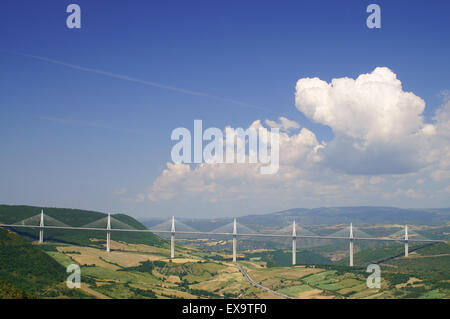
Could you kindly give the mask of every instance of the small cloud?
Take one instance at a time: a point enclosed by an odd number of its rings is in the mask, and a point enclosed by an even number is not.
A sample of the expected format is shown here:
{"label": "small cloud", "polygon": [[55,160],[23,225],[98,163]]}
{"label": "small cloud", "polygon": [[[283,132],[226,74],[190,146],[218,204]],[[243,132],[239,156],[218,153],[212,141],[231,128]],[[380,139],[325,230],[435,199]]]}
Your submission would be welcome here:
{"label": "small cloud", "polygon": [[439,96],[443,98],[444,101],[446,101],[450,99],[450,90],[443,90],[439,92]]}
{"label": "small cloud", "polygon": [[437,132],[436,127],[435,125],[429,124],[425,124],[423,128],[421,129],[421,133],[426,136],[431,136],[436,135]]}
{"label": "small cloud", "polygon": [[265,120],[266,125],[267,125],[272,128],[280,128],[280,130],[285,131],[287,131],[291,129],[299,129],[300,127],[300,125],[296,122],[292,120],[290,120],[284,117],[279,117],[279,122],[274,121],[270,120]]}
{"label": "small cloud", "polygon": [[423,198],[424,196],[422,193],[418,192],[411,188],[410,188],[406,190],[402,189],[397,189],[396,193],[394,194],[401,196],[403,196],[411,198]]}
{"label": "small cloud", "polygon": [[126,192],[127,194],[127,189],[125,188],[117,188],[119,189],[115,189],[113,192],[115,195],[120,196],[125,194]]}
{"label": "small cloud", "polygon": [[369,181],[371,185],[374,185],[385,182],[385,178],[384,178],[380,176],[374,176],[370,178],[370,181]]}
{"label": "small cloud", "polygon": [[419,178],[416,182],[417,184],[421,184],[425,183],[426,180],[423,178]]}
{"label": "small cloud", "polygon": [[146,195],[142,193],[140,193],[136,195],[136,197],[135,201],[138,202],[142,202],[146,199]]}
{"label": "small cloud", "polygon": [[450,171],[448,170],[437,170],[431,173],[431,178],[436,181],[441,181],[450,178]]}
{"label": "small cloud", "polygon": [[361,190],[363,187],[365,183],[365,182],[364,178],[359,177],[357,178],[353,178],[350,182],[352,185],[353,183],[353,189],[357,190]]}

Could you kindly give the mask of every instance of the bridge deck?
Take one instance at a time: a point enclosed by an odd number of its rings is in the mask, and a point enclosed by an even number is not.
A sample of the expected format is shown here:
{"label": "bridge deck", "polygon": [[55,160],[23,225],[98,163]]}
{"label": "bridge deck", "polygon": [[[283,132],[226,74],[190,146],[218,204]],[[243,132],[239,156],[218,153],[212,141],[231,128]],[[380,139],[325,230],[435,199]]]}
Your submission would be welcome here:
{"label": "bridge deck", "polygon": [[[147,229],[143,230],[133,229],[115,229],[97,228],[83,227],[49,226],[6,224],[0,224],[0,227],[25,228],[44,229],[78,230],[91,231],[129,232],[152,233],[164,233],[171,234],[173,231],[155,230]],[[293,235],[283,234],[273,234],[251,233],[246,234],[244,233],[237,233],[236,236],[245,237],[264,237],[287,238],[293,238]],[[175,231],[174,234],[197,235],[220,236],[233,236],[233,233],[223,233],[201,232]],[[295,238],[318,239],[326,239],[349,240],[349,237],[337,236],[302,235],[296,235]],[[353,240],[359,240],[392,241],[404,242],[404,239],[399,239],[383,237],[382,238],[362,237],[354,237]],[[420,239],[408,239],[408,242],[446,242],[446,240]]]}

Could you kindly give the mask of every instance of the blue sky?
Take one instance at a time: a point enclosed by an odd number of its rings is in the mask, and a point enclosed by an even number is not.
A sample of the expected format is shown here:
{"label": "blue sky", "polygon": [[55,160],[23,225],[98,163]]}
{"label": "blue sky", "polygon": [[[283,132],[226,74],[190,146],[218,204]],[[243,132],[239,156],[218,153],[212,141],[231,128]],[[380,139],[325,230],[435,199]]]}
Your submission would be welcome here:
{"label": "blue sky", "polygon": [[[309,118],[296,108],[295,85],[299,78],[316,77],[326,81],[343,77],[355,78],[378,67],[387,67],[397,74],[405,91],[412,92],[426,102],[424,123],[432,123],[436,111],[443,103],[440,92],[450,89],[450,42],[449,1],[375,1],[381,8],[382,29],[366,28],[366,8],[372,1],[46,1],[6,1],[2,2],[0,13],[0,139],[0,203],[72,207],[116,212],[121,211],[137,216],[217,216],[267,212],[292,206],[305,207],[339,205],[393,205],[407,207],[434,206],[450,206],[448,192],[436,197],[417,197],[381,198],[376,192],[356,199],[352,196],[310,197],[295,201],[261,201],[252,196],[210,201],[177,194],[169,200],[136,200],[138,195],[147,193],[170,159],[170,132],[177,127],[192,128],[194,119],[202,119],[205,127],[248,127],[253,121],[285,117],[312,131],[320,142],[334,139],[333,129]],[[66,28],[66,5],[76,3],[81,6],[82,28],[78,30]],[[194,92],[203,92],[205,97],[127,80],[123,77],[129,77]],[[419,183],[422,191],[433,192],[448,187],[448,180],[439,179],[437,183]],[[123,76],[119,78],[43,60],[32,55]],[[386,181],[385,188],[395,191],[398,180]],[[412,189],[408,179],[400,192]]]}

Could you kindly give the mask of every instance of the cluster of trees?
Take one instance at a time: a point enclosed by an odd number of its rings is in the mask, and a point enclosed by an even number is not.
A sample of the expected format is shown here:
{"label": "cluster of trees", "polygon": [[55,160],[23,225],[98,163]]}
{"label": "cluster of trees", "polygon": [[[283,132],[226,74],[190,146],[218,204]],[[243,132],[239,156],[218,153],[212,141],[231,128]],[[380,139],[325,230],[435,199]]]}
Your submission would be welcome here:
{"label": "cluster of trees", "polygon": [[181,284],[179,285],[180,289],[181,290],[200,297],[216,298],[220,298],[220,296],[213,292],[207,291],[208,290],[197,289],[193,289],[189,288],[189,283],[187,280],[183,280]]}
{"label": "cluster of trees", "polygon": [[140,264],[139,266],[127,267],[117,270],[120,271],[135,271],[147,273],[152,274],[153,269],[155,269],[155,267],[163,267],[167,264],[165,262],[159,261],[143,261],[145,262],[140,262]]}
{"label": "cluster of trees", "polygon": [[129,287],[127,288],[131,291],[138,297],[140,296],[153,299],[156,299],[157,296],[156,295],[152,290],[145,290],[137,288]]}
{"label": "cluster of trees", "polygon": [[8,282],[0,281],[0,299],[29,299],[34,297],[23,290],[22,290],[15,287],[9,283]]}
{"label": "cluster of trees", "polygon": [[[263,262],[264,260],[267,264],[267,267],[283,267],[292,265],[292,253],[289,251],[278,250],[274,251],[270,251],[254,253],[247,253],[246,258],[260,257]],[[321,255],[317,253],[312,252],[308,250],[298,250],[296,256],[296,261],[299,265],[303,264],[307,264],[326,265],[331,263],[330,259]]]}

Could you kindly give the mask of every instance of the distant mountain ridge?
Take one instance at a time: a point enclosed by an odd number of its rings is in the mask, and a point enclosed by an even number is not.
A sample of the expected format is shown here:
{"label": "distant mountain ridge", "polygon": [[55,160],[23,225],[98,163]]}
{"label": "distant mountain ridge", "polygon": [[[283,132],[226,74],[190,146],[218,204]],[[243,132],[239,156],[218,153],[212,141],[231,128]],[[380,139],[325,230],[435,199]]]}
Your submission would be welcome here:
{"label": "distant mountain ridge", "polygon": [[436,224],[450,221],[450,208],[434,209],[406,209],[393,207],[359,206],[353,206],[349,207],[326,207],[309,209],[303,208],[297,208],[261,215],[250,215],[238,218],[243,223],[249,222],[250,223],[258,219],[262,219],[269,224],[278,224],[280,220],[289,221],[295,220],[299,223],[305,225],[328,225],[354,223],[359,224]]}
{"label": "distant mountain ridge", "polygon": [[[349,207],[339,207],[303,208],[296,208],[265,214],[255,214],[237,217],[237,221],[255,230],[263,228],[281,228],[291,224],[295,220],[298,224],[307,226],[318,225],[330,225],[347,224],[352,223],[362,225],[389,224],[409,224],[436,225],[450,222],[450,208],[426,209],[408,209],[392,207],[378,206],[351,206]],[[190,226],[199,231],[209,231],[229,223],[234,219],[231,215],[229,218],[200,219],[193,219],[179,218],[183,223]],[[150,228],[163,220],[159,219],[142,220],[142,223]]]}

